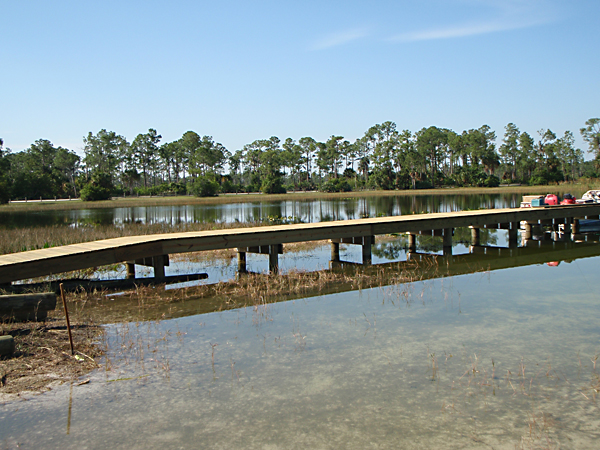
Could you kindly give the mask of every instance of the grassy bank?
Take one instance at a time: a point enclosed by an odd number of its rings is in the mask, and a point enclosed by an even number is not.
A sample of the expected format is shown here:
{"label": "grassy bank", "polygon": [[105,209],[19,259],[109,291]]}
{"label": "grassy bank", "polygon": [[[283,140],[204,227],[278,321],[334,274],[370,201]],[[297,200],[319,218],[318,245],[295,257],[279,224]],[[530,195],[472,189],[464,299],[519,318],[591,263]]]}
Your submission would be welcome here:
{"label": "grassy bank", "polygon": [[0,205],[0,213],[8,212],[57,210],[97,209],[121,207],[140,207],[163,206],[192,205],[208,205],[253,202],[300,201],[322,199],[357,198],[376,197],[403,196],[469,195],[509,193],[524,194],[539,194],[551,192],[559,193],[585,191],[591,189],[598,188],[599,184],[583,183],[585,184],[565,184],[549,186],[506,186],[494,188],[447,188],[416,190],[404,190],[384,191],[378,190],[335,193],[311,192],[292,192],[284,194],[223,194],[216,197],[201,198],[190,196],[152,197],[121,197],[106,201],[86,202],[78,200],[68,201],[58,201],[46,200],[42,202],[13,203]]}

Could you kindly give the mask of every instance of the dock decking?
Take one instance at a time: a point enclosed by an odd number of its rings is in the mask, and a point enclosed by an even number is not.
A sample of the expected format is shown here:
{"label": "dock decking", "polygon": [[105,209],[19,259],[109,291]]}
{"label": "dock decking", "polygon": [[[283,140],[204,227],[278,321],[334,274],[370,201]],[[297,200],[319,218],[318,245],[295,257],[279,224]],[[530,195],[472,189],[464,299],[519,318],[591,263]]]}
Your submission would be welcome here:
{"label": "dock decking", "polygon": [[571,225],[575,233],[579,218],[598,219],[600,212],[600,204],[586,205],[480,210],[408,215],[341,221],[231,229],[125,237],[3,255],[0,255],[0,284],[9,284],[15,281],[40,277],[105,265],[126,262],[128,269],[128,276],[135,277],[134,264],[154,266],[156,279],[163,279],[170,254],[234,248],[238,249],[239,271],[245,271],[245,253],[250,252],[269,254],[269,270],[277,273],[277,260],[284,244],[329,239],[332,243],[332,261],[339,261],[339,243],[362,245],[363,263],[371,263],[371,247],[375,236],[393,233],[406,233],[409,237],[409,250],[416,246],[415,234],[426,234],[443,236],[445,251],[451,251],[453,228],[472,227],[473,244],[478,245],[479,228],[509,229],[509,243],[516,245],[520,223],[534,224],[538,223]]}

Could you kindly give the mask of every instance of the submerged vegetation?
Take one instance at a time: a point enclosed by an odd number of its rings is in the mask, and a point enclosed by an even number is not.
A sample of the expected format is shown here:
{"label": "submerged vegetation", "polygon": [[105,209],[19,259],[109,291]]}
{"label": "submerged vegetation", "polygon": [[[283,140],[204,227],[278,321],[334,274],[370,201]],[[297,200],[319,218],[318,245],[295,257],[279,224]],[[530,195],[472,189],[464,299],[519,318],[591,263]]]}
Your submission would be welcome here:
{"label": "submerged vegetation", "polygon": [[374,125],[353,142],[335,134],[323,143],[309,137],[281,140],[276,136],[257,140],[231,152],[212,138],[189,131],[176,141],[161,143],[162,136],[152,129],[138,135],[132,142],[112,131],[101,130],[95,135],[90,132],[83,140],[85,156],[81,158],[71,150],[55,146],[47,139],[39,139],[25,151],[12,153],[0,143],[0,203],[13,199],[67,198],[71,197],[91,201],[105,200],[112,196],[139,195],[182,195],[188,193],[201,197],[211,197],[221,193],[261,192],[265,194],[277,194],[293,191],[349,192],[368,189],[397,190],[471,186],[488,187],[517,183],[533,185],[575,181],[583,178],[598,178],[600,159],[598,119],[590,119],[580,131],[594,157],[593,161],[584,161],[583,150],[575,148],[574,134],[567,130],[562,137],[546,129],[538,130],[538,141],[512,123],[506,125],[501,144],[497,146],[496,133],[486,125],[461,132],[433,126],[414,132],[399,129],[392,121]]}

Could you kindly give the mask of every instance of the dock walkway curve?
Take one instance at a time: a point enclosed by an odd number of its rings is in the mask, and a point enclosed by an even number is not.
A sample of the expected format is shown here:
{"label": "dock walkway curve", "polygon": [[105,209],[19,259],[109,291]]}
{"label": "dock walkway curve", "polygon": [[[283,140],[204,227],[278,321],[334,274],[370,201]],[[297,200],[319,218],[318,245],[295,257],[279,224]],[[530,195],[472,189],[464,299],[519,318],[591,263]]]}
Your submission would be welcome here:
{"label": "dock walkway curve", "polygon": [[521,222],[534,223],[572,223],[580,218],[597,218],[600,213],[600,205],[588,205],[500,209],[421,214],[327,222],[188,232],[124,237],[9,254],[0,255],[0,284],[8,284],[20,280],[42,277],[71,271],[124,262],[154,265],[156,277],[164,276],[164,265],[168,264],[169,254],[236,248],[245,256],[245,252],[269,253],[271,263],[281,251],[281,244],[329,239],[334,243],[355,243],[363,245],[363,258],[370,258],[370,246],[373,236],[394,233],[405,233],[410,235],[431,233],[444,236],[444,245],[451,245],[452,230],[459,227],[508,229],[516,241],[516,232]]}

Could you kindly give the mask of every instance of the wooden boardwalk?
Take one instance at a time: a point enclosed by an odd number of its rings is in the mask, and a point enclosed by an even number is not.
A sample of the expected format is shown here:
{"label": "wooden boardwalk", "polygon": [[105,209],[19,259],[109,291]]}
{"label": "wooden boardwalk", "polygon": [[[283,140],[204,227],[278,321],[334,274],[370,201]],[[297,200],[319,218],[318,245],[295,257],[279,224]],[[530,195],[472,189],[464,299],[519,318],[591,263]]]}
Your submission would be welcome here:
{"label": "wooden boardwalk", "polygon": [[405,233],[409,235],[409,249],[414,249],[417,234],[443,235],[445,249],[451,248],[453,228],[472,227],[473,243],[478,245],[478,228],[509,229],[509,241],[516,245],[520,222],[570,225],[576,228],[578,218],[599,218],[600,204],[511,209],[499,209],[411,215],[328,222],[177,233],[125,237],[10,254],[0,256],[0,284],[8,284],[15,281],[40,277],[105,265],[127,262],[129,276],[135,276],[133,269],[135,264],[149,265],[154,267],[156,278],[161,279],[170,254],[233,248],[238,248],[239,271],[245,271],[245,253],[250,252],[269,254],[270,271],[277,272],[277,259],[283,244],[329,239],[332,243],[332,260],[339,260],[339,243],[348,243],[362,245],[363,263],[371,263],[371,245],[374,241],[374,236],[395,233]]}

